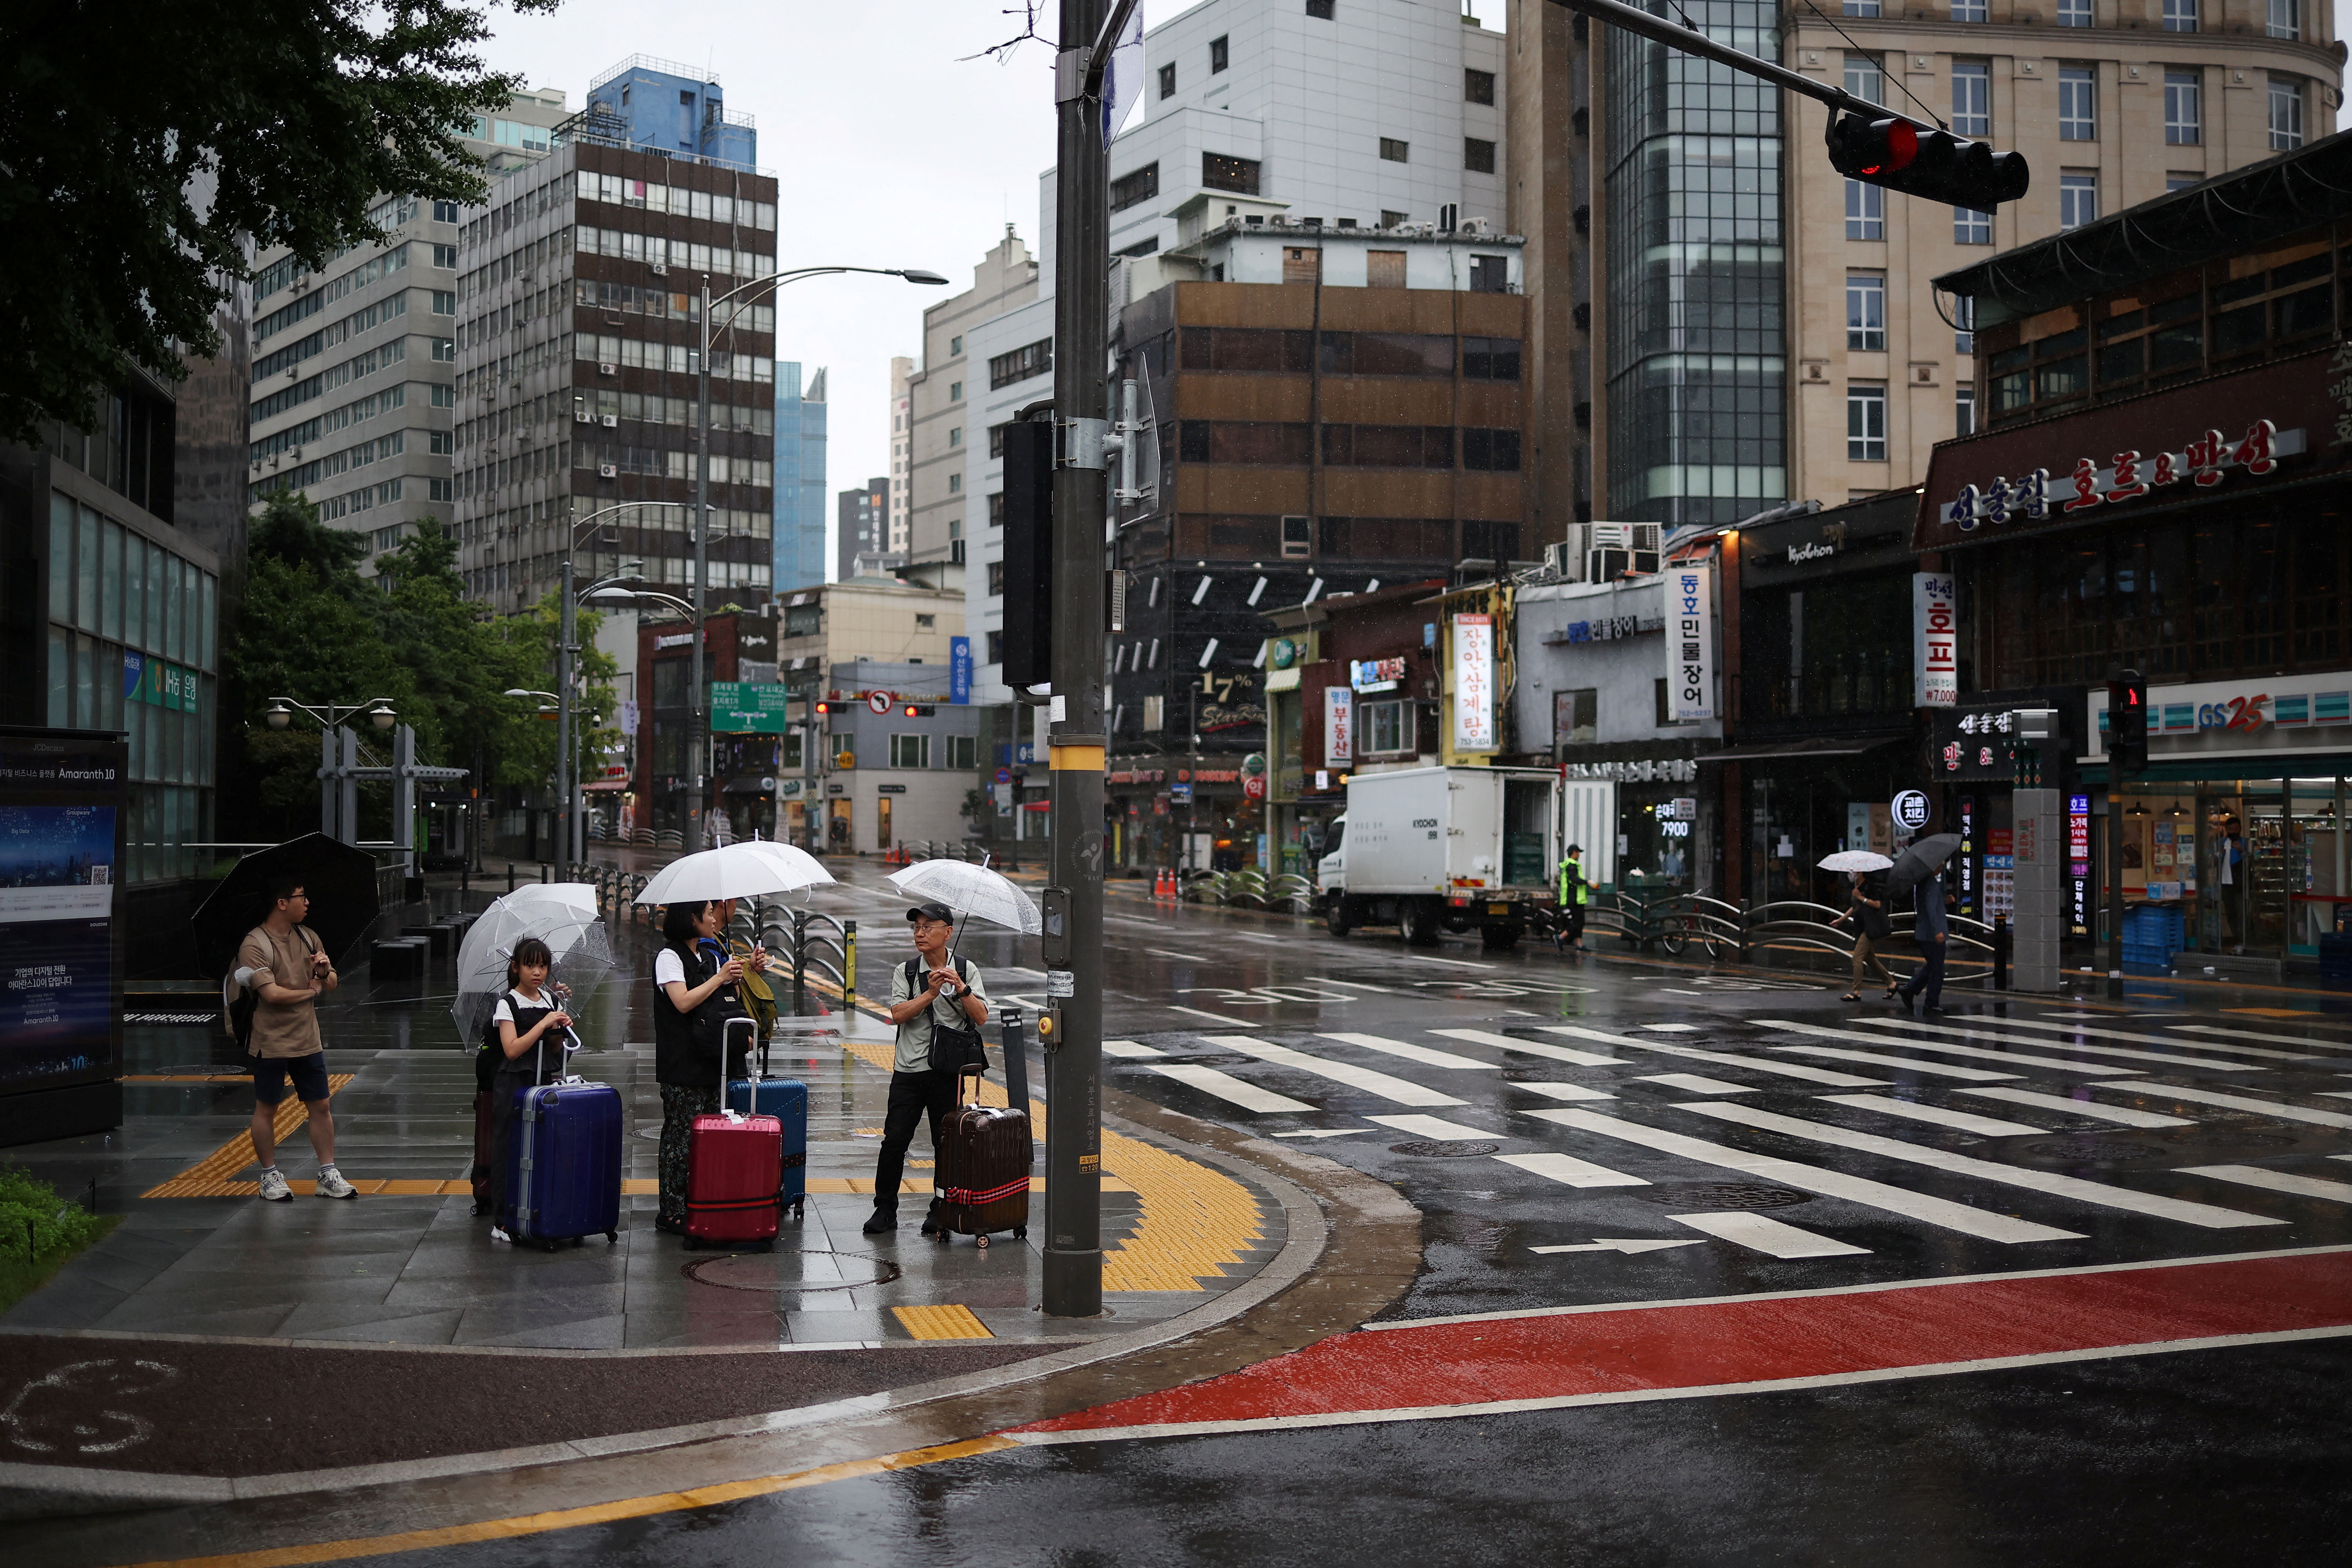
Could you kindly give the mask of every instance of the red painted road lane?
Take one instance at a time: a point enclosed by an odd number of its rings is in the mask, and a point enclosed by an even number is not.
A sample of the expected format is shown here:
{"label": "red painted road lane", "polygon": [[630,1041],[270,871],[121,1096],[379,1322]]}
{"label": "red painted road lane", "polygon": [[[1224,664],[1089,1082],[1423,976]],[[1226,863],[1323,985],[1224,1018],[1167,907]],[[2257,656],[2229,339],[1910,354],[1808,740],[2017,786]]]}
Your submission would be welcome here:
{"label": "red painted road lane", "polygon": [[2352,1326],[2352,1247],[2315,1253],[1966,1280],[1439,1323],[1345,1333],[1232,1374],[1012,1429],[1012,1436],[1209,1422],[1255,1421],[1769,1383],[2238,1336]]}

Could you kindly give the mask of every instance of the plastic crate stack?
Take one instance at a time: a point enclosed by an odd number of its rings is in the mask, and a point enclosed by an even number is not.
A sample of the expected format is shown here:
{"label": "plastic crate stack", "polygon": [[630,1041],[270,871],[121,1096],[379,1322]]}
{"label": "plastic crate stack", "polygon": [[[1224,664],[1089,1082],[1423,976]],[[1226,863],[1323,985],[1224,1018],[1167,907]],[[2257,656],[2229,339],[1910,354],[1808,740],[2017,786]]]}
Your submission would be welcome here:
{"label": "plastic crate stack", "polygon": [[2144,976],[2160,976],[2171,973],[2173,955],[2184,946],[2184,917],[2180,909],[2144,904],[2126,912],[2124,927],[2123,954],[2125,973]]}

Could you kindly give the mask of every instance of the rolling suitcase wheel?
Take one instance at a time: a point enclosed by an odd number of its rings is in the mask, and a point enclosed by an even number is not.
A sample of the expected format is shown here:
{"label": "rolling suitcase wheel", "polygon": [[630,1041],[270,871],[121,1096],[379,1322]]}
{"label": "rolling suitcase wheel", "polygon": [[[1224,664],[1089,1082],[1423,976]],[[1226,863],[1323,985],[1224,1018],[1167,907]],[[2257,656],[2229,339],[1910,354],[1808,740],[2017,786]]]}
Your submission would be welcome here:
{"label": "rolling suitcase wheel", "polygon": [[608,1230],[606,1233],[608,1245],[617,1245],[617,1230]]}
{"label": "rolling suitcase wheel", "polygon": [[989,1247],[989,1237],[984,1233],[976,1237],[978,1247],[983,1250]]}
{"label": "rolling suitcase wheel", "polygon": [[1016,1239],[1026,1239],[1026,1230],[1025,1226],[1014,1227],[1013,1234]]}

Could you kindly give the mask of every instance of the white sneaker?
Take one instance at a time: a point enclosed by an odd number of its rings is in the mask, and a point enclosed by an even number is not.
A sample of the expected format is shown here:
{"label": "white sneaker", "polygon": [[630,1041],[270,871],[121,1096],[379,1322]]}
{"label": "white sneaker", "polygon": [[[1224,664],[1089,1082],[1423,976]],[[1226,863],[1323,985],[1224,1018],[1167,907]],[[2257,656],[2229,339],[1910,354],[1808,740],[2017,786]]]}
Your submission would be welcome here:
{"label": "white sneaker", "polygon": [[513,1239],[510,1235],[499,1226],[493,1225],[489,1231],[490,1237],[494,1242],[511,1243]]}
{"label": "white sneaker", "polygon": [[289,1183],[281,1172],[273,1167],[261,1173],[258,1195],[262,1200],[274,1202],[291,1201],[292,1195]]}
{"label": "white sneaker", "polygon": [[318,1196],[334,1199],[353,1199],[358,1195],[355,1188],[341,1176],[338,1167],[331,1164],[320,1168],[314,1185],[314,1191]]}

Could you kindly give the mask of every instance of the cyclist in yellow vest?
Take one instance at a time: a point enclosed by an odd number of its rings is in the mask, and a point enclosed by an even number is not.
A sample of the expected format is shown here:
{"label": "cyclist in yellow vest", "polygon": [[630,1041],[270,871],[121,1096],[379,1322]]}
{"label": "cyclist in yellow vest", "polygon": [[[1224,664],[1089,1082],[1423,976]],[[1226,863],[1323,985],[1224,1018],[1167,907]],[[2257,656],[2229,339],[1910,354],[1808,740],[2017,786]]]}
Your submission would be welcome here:
{"label": "cyclist in yellow vest", "polygon": [[1569,943],[1578,951],[1583,951],[1581,937],[1584,925],[1588,889],[1580,864],[1581,847],[1571,843],[1559,867],[1559,905]]}

